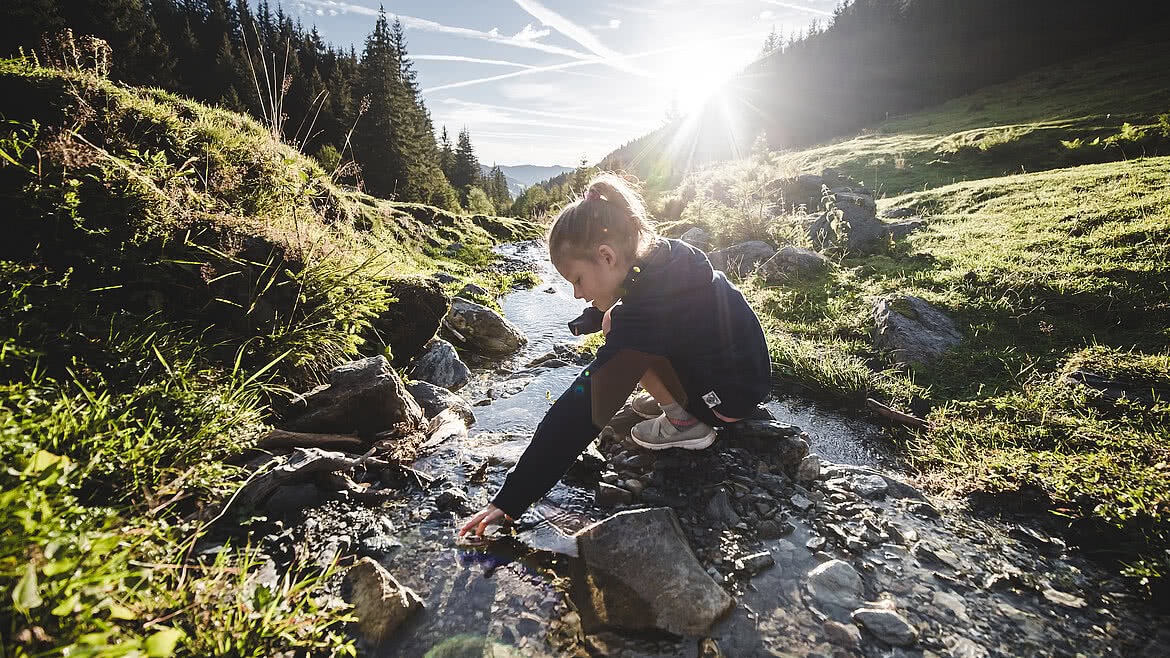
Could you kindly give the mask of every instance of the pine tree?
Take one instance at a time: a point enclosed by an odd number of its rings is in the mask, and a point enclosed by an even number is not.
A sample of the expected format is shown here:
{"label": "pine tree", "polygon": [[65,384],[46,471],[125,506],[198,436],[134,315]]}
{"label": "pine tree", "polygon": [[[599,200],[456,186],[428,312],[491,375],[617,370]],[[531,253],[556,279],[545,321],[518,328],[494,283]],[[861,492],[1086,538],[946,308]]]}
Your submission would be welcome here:
{"label": "pine tree", "polygon": [[401,184],[404,188],[405,168],[396,133],[401,119],[400,103],[402,98],[398,82],[399,65],[396,60],[385,11],[381,9],[372,33],[367,36],[359,68],[358,85],[358,96],[368,99],[368,109],[358,122],[354,134],[353,151],[362,169],[368,192],[379,196],[390,197],[398,193]]}
{"label": "pine tree", "polygon": [[444,175],[449,181],[453,180],[454,174],[454,151],[445,124],[442,129],[439,145],[440,149],[440,167]]}
{"label": "pine tree", "polygon": [[478,184],[481,176],[479,163],[472,146],[468,130],[465,126],[458,135],[451,184],[459,193],[461,203],[466,204],[467,200],[468,189]]}

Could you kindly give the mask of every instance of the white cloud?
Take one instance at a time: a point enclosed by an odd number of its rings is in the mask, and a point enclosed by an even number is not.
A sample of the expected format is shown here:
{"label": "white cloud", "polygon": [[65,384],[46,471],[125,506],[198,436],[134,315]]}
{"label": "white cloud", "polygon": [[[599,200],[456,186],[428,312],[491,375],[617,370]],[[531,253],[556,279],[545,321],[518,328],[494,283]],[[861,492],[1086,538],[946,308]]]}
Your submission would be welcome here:
{"label": "white cloud", "polygon": [[547,29],[540,29],[534,28],[532,24],[526,24],[520,31],[511,37],[513,39],[523,41],[530,41],[542,38],[549,35],[551,31]]}
{"label": "white cloud", "polygon": [[610,20],[608,24],[609,29],[619,29],[621,25],[621,20],[616,18]]}
{"label": "white cloud", "polygon": [[320,8],[317,8],[314,13],[318,16],[324,16],[325,14],[324,10]]}
{"label": "white cloud", "polygon": [[758,16],[759,21],[769,21],[774,20],[776,16],[775,12],[768,10],[763,10]]}
{"label": "white cloud", "polygon": [[594,54],[605,59],[604,63],[627,72],[643,75],[649,75],[644,72],[632,66],[621,61],[622,54],[604,45],[589,30],[547,7],[535,0],[514,0],[517,5],[542,23],[581,45]]}

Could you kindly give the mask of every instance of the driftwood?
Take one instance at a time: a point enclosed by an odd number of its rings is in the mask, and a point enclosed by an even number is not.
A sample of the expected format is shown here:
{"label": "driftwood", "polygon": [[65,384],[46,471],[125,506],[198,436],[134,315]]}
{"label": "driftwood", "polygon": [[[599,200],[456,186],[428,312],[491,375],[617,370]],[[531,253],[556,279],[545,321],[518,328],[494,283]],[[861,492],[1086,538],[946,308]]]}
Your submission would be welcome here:
{"label": "driftwood", "polygon": [[356,435],[346,434],[329,434],[294,432],[278,429],[274,429],[257,442],[256,447],[263,449],[319,448],[327,450],[338,450],[348,452],[362,452],[368,448],[368,444]]}
{"label": "driftwood", "polygon": [[274,460],[284,462],[267,471],[259,471],[251,477],[228,502],[220,516],[232,505],[242,505],[246,507],[257,507],[279,487],[314,474],[351,470],[368,462],[374,451],[373,448],[362,457],[352,458],[341,453],[325,451],[317,448],[298,448],[286,457],[281,457]]}
{"label": "driftwood", "polygon": [[907,414],[897,411],[871,398],[867,398],[866,402],[868,408],[888,419],[898,423],[918,428],[925,428],[929,425],[926,420]]}
{"label": "driftwood", "polygon": [[430,450],[449,440],[456,438],[466,438],[468,434],[467,424],[454,410],[447,408],[431,419],[427,432],[428,437],[422,446],[422,450]]}

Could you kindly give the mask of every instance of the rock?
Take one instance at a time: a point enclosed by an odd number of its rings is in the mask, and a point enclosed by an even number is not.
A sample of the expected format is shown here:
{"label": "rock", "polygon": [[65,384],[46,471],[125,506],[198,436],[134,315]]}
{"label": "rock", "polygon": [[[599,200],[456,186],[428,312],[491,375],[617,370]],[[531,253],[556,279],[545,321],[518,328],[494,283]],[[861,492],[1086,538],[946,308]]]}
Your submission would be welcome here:
{"label": "rock", "polygon": [[425,422],[421,408],[407,390],[397,373],[383,356],[375,356],[344,364],[331,370],[328,376],[329,384],[316,388],[292,405],[292,417],[283,424],[289,431],[348,434],[356,433],[364,438],[387,432],[399,436],[424,431]]}
{"label": "rock", "polygon": [[884,498],[888,487],[885,479],[877,475],[854,475],[849,484],[851,490],[863,498],[870,499],[877,499]]}
{"label": "rock", "polygon": [[[988,658],[990,654],[988,650],[984,647],[967,638],[960,636],[949,636],[944,639],[944,645],[948,647],[951,658]],[[1147,653],[1144,655],[1151,655]]]}
{"label": "rock", "polygon": [[641,480],[631,478],[626,480],[622,483],[622,487],[636,496],[644,490],[645,486]]}
{"label": "rock", "polygon": [[759,523],[757,527],[757,536],[761,539],[767,540],[772,539],[777,539],[793,532],[795,528],[792,524],[786,521],[765,520]]}
{"label": "rock", "polygon": [[962,335],[949,317],[925,301],[915,296],[899,296],[901,297],[879,299],[874,306],[875,337],[874,342],[876,348],[889,351],[895,362],[901,365],[908,365],[916,363],[927,364],[937,360],[946,351],[962,343]]}
{"label": "rock", "polygon": [[543,290],[544,293],[551,294],[555,294],[558,290],[553,286],[549,286]]}
{"label": "rock", "polygon": [[630,504],[633,499],[632,493],[618,486],[600,482],[595,497],[596,504],[601,507],[612,507],[618,505]]}
{"label": "rock", "polygon": [[706,510],[713,523],[726,527],[734,526],[740,522],[740,518],[731,506],[729,496],[726,489],[720,488],[708,503]]}
{"label": "rock", "polygon": [[893,646],[907,647],[912,645],[917,641],[918,632],[907,620],[897,613],[891,610],[872,608],[861,608],[852,612],[852,617],[855,622],[859,623],[881,640]]}
{"label": "rock", "polygon": [[439,282],[431,278],[409,278],[386,281],[388,294],[397,300],[370,322],[370,326],[363,335],[370,354],[381,353],[385,346],[389,345],[396,365],[405,364],[420,352],[431,338],[435,335],[448,312],[449,298],[445,295]]}
{"label": "rock", "polygon": [[703,569],[685,539],[673,510],[665,508],[623,512],[583,529],[577,534],[579,553],[585,565],[586,577],[582,587],[574,587],[574,593],[586,599],[577,607],[588,609],[593,620],[599,624],[634,630],[658,629],[681,635],[705,635],[716,621],[734,607],[735,602]]}
{"label": "rock", "polygon": [[705,252],[710,246],[710,234],[702,228],[694,227],[680,235],[680,239]]}
{"label": "rock", "polygon": [[840,206],[848,204],[854,205],[876,215],[876,202],[871,194],[850,189],[834,189],[833,193],[836,199],[836,203]]}
{"label": "rock", "polygon": [[921,564],[928,565],[946,566],[954,570],[958,570],[961,564],[959,556],[954,552],[944,549],[931,546],[924,542],[920,542],[911,549],[912,554]]}
{"label": "rock", "polygon": [[912,218],[906,220],[890,223],[886,226],[890,239],[895,241],[903,239],[913,233],[926,227],[927,222],[920,218]]}
{"label": "rock", "polygon": [[414,360],[410,374],[413,379],[418,379],[454,392],[459,390],[468,382],[470,375],[470,369],[460,358],[452,345],[443,339],[435,338],[426,345],[423,352]]}
{"label": "rock", "polygon": [[435,504],[439,510],[460,513],[464,513],[468,508],[468,499],[467,495],[463,490],[453,487],[447,487],[435,497]]}
{"label": "rock", "polygon": [[343,594],[346,601],[354,606],[354,612],[358,619],[358,628],[363,639],[372,646],[381,645],[392,635],[396,628],[414,612],[424,606],[423,602],[413,590],[402,585],[375,560],[365,556],[346,572],[343,583]]}
{"label": "rock", "polygon": [[301,511],[306,508],[316,506],[321,500],[321,492],[314,483],[303,483],[280,486],[274,491],[264,505],[265,511],[276,516],[283,516]]}
{"label": "rock", "polygon": [[821,464],[819,456],[814,454],[810,454],[803,459],[797,469],[796,480],[802,482],[807,482],[815,480],[820,476],[821,468]]}
{"label": "rock", "polygon": [[769,551],[762,551],[735,560],[735,566],[736,570],[754,575],[770,567],[775,565],[775,560]]}
{"label": "rock", "polygon": [[787,245],[779,249],[773,256],[763,263],[760,268],[768,284],[782,283],[792,278],[813,278],[827,271],[831,264],[824,256],[810,250],[791,245]]}
{"label": "rock", "polygon": [[430,277],[441,284],[447,284],[459,282],[460,278],[445,272],[436,272]]}
{"label": "rock", "polygon": [[808,442],[799,436],[801,429],[778,421],[744,420],[727,426],[727,438],[736,445],[744,448],[753,453],[764,453],[772,455],[775,461],[788,477],[795,477],[799,465],[808,454]]}
{"label": "rock", "polygon": [[849,649],[859,649],[861,638],[860,630],[854,625],[848,625],[832,620],[826,620],[823,625],[823,631],[828,641],[832,644]]}
{"label": "rock", "polygon": [[698,658],[726,658],[724,654],[714,639],[708,637],[701,640],[699,644],[699,649]]}
{"label": "rock", "polygon": [[470,427],[474,425],[476,420],[470,404],[462,397],[446,389],[424,381],[417,381],[407,386],[408,390],[419,404],[428,419],[433,418],[445,410],[450,409]]}
{"label": "rock", "polygon": [[740,277],[744,277],[754,271],[759,265],[773,257],[776,252],[774,248],[762,241],[754,240],[713,251],[708,256],[712,267]]}
{"label": "rock", "polygon": [[456,296],[446,317],[447,322],[466,342],[471,349],[490,355],[507,355],[515,352],[528,342],[526,336],[514,325],[498,313],[486,307]]}
{"label": "rock", "polygon": [[825,545],[827,540],[823,537],[815,536],[809,539],[806,543],[806,548],[815,552],[821,550]]}
{"label": "rock", "polygon": [[825,606],[832,606],[840,610],[848,610],[856,608],[862,602],[864,589],[861,577],[853,567],[844,561],[834,559],[819,565],[808,573],[808,589],[813,598]]}
{"label": "rock", "polygon": [[971,622],[967,612],[965,604],[962,598],[950,592],[939,591],[935,591],[932,600],[932,604],[936,607],[947,611],[956,618],[964,622]]}
{"label": "rock", "polygon": [[802,512],[806,512],[813,507],[814,503],[803,495],[799,494],[794,494],[790,500],[791,504]]}
{"label": "rock", "polygon": [[472,283],[467,283],[457,294],[457,296],[466,298],[474,296],[485,297],[489,297],[490,295],[488,291],[479,285]]}
{"label": "rock", "polygon": [[1043,590],[1042,594],[1048,601],[1071,608],[1082,608],[1086,606],[1086,602],[1083,598],[1067,593],[1050,588]]}
{"label": "rock", "polygon": [[910,217],[915,215],[915,211],[910,208],[897,208],[893,209],[887,209],[881,213],[881,217],[888,219],[900,219]]}
{"label": "rock", "polygon": [[916,515],[928,518],[939,518],[940,514],[936,508],[928,503],[924,502],[915,502],[908,505],[908,511]]}

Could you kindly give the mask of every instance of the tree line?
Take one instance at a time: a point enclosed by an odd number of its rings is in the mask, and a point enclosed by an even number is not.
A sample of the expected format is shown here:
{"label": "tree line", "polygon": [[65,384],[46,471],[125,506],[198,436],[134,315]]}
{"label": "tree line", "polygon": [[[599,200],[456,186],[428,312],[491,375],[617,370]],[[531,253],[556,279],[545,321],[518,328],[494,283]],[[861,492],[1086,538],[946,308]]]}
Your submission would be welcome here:
{"label": "tree line", "polygon": [[[0,55],[12,56],[42,48],[42,39],[69,27],[76,35],[92,35],[106,40],[114,51],[110,77],[130,84],[156,86],[263,119],[281,121],[280,137],[321,161],[326,168],[376,196],[426,203],[453,210],[461,207],[487,213],[505,212],[512,203],[505,179],[497,167],[487,176],[482,175],[466,127],[452,146],[444,126],[440,140],[421,94],[401,22],[381,10],[359,54],[353,45],[346,49],[324,42],[315,26],[305,29],[300,20],[262,0],[253,9],[247,0],[93,0],[59,3],[48,0],[9,0],[0,27]],[[279,112],[275,112],[268,98],[273,93],[280,98]]]}

